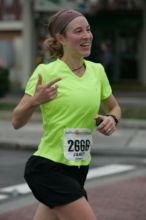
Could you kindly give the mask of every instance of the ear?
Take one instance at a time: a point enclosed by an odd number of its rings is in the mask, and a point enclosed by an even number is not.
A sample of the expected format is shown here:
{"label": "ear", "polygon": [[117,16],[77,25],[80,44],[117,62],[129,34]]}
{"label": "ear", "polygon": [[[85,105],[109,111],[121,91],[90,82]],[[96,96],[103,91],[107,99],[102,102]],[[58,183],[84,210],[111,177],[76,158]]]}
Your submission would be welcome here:
{"label": "ear", "polygon": [[56,37],[56,39],[60,44],[64,46],[65,42],[65,38],[62,34],[58,33],[57,33],[55,37]]}

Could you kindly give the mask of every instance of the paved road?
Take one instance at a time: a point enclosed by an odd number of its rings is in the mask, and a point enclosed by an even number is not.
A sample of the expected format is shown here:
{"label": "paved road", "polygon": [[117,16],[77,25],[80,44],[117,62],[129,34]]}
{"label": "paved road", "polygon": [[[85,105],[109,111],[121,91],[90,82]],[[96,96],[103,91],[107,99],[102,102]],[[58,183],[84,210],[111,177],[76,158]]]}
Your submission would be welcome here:
{"label": "paved road", "polygon": [[[146,220],[146,189],[145,185],[146,179],[146,173],[145,169],[137,175],[132,176],[130,174],[129,177],[116,180],[117,181],[106,182],[106,178],[103,185],[98,184],[94,184],[91,188],[88,189],[89,200],[96,214],[98,220]],[[116,133],[110,137],[105,137],[97,133],[94,133],[94,141],[95,143],[92,151],[95,154],[102,154],[107,155],[115,154],[125,156],[127,155],[146,156],[146,120],[122,120],[118,128]],[[34,120],[23,128],[18,131],[13,130],[11,124],[10,119],[10,115],[4,112],[0,114],[0,147],[4,148],[8,146],[12,148],[24,148],[35,149],[38,144],[42,131],[40,121],[40,117],[36,114]],[[11,206],[14,211],[10,211],[10,206],[5,214],[0,214],[0,220],[14,220],[18,219],[25,220],[31,220],[36,207],[36,202],[32,199],[30,203],[26,197],[26,201],[20,205],[19,199],[15,201],[15,207]],[[140,106],[141,103],[138,98],[137,100]],[[131,103],[134,107],[135,102]],[[3,209],[3,206],[0,207]]]}
{"label": "paved road", "polygon": [[[145,185],[146,179],[146,173],[141,176],[127,178],[122,180],[109,183],[94,187],[87,190],[88,192],[89,201],[96,215],[98,220],[135,220],[139,219],[141,220],[145,220],[146,212],[146,189]],[[14,220],[18,219],[25,220],[32,220],[37,205],[36,201],[32,200],[24,203],[20,209],[19,207],[19,199],[17,202],[18,204],[14,206],[14,210],[9,211],[6,213],[0,214],[0,220]],[[13,205],[11,208],[13,209]]]}
{"label": "paved road", "polygon": [[[145,215],[146,199],[145,201],[146,191],[145,185],[146,177],[146,162],[145,157],[115,157],[107,155],[106,157],[102,155],[103,156],[93,156],[93,165],[90,169],[86,185],[86,188],[88,193],[89,201],[99,220],[135,220],[139,219],[141,220],[145,220]],[[8,196],[6,200],[0,200],[0,220],[14,220],[18,219],[25,220],[32,220],[33,215],[35,211],[37,204],[36,200],[33,197],[30,192],[25,191],[23,183],[23,187],[17,186],[11,189],[6,187],[0,189],[0,196],[4,195]],[[18,151],[15,156],[15,150],[0,150],[0,151],[3,156],[5,161],[6,168],[7,170],[9,166],[9,172],[6,172],[18,179],[19,184],[20,182],[19,177],[16,177],[18,167],[16,167],[18,163],[20,168],[22,172],[22,165],[24,164],[28,154],[27,151]],[[9,160],[12,156],[12,161]],[[12,169],[10,171],[10,164]]]}

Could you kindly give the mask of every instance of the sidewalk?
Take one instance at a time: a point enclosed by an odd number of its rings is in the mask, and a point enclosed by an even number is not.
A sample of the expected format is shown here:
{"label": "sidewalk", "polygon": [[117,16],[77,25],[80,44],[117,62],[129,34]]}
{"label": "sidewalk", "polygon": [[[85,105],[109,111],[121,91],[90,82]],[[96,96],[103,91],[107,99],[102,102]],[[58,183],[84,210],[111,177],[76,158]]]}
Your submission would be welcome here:
{"label": "sidewalk", "polygon": [[[106,154],[116,154],[129,155],[146,156],[146,119],[144,120],[122,119],[119,124],[116,131],[113,135],[109,136],[105,136],[96,132],[95,131],[93,135],[94,145],[92,151],[95,154],[103,153]],[[41,120],[41,116],[39,113],[35,113],[32,118],[32,119],[27,125],[22,128],[18,130],[14,130],[11,123],[12,112],[0,111],[0,148],[10,148],[29,149],[36,150],[42,133]],[[118,98],[121,105],[129,105],[133,106],[133,107],[137,105],[142,106],[146,106],[146,100],[144,95],[139,97],[139,96],[134,97],[124,95],[124,96],[120,95]],[[13,98],[8,96],[8,97],[1,99],[0,98],[0,102],[11,103],[18,103],[19,97],[15,97]]]}
{"label": "sidewalk", "polygon": [[[103,153],[106,154],[116,154],[129,155],[146,156],[146,120],[126,120],[122,119],[116,131],[113,135],[109,136],[105,136],[95,131],[93,135],[94,145],[92,151],[95,154]],[[18,130],[13,129],[11,124],[10,115],[8,116],[7,121],[5,118],[7,114],[5,112],[5,117],[0,113],[0,147],[2,148],[29,149],[34,150],[37,148],[42,132],[41,122],[41,118],[39,114],[34,115],[33,119],[26,125],[22,128]]]}

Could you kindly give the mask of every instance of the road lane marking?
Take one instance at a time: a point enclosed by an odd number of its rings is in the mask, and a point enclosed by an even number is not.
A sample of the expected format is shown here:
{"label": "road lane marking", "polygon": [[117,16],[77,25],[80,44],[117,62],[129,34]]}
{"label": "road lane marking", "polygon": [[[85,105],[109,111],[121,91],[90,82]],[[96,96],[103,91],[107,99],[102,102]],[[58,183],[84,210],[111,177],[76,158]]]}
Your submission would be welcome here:
{"label": "road lane marking", "polygon": [[0,195],[0,200],[3,200],[8,198],[8,196],[6,195]]}
{"label": "road lane marking", "polygon": [[131,165],[126,165],[114,164],[110,164],[112,165],[108,165],[101,167],[90,169],[87,176],[87,179],[90,179],[98,177],[106,176],[114,174],[123,172],[128,171],[129,171],[135,168],[135,166]]}
{"label": "road lane marking", "polygon": [[31,191],[27,184],[25,183],[21,184],[15,185],[12,186],[6,187],[0,189],[0,192],[7,193],[12,193],[15,192],[13,193],[17,192],[19,194],[26,194],[31,192]]}
{"label": "road lane marking", "polygon": [[[131,165],[112,164],[111,164],[109,165],[105,165],[107,166],[93,168],[89,170],[87,177],[88,181],[90,179],[97,178],[101,177],[115,174],[128,171],[135,169],[135,166]],[[19,184],[7,187],[1,188],[0,189],[0,201],[6,199],[10,196],[16,196],[31,193],[31,191],[27,183],[22,183],[24,184]],[[7,195],[4,195],[5,194]]]}

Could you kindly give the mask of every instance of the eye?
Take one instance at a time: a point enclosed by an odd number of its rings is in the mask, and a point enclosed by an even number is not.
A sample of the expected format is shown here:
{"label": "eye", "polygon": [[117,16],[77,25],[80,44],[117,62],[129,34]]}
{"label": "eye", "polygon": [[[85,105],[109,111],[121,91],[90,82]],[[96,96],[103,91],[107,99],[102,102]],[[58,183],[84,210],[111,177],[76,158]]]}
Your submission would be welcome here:
{"label": "eye", "polygon": [[75,32],[77,33],[81,33],[82,31],[82,29],[76,29]]}
{"label": "eye", "polygon": [[90,26],[88,29],[87,27],[87,32],[91,32]]}

